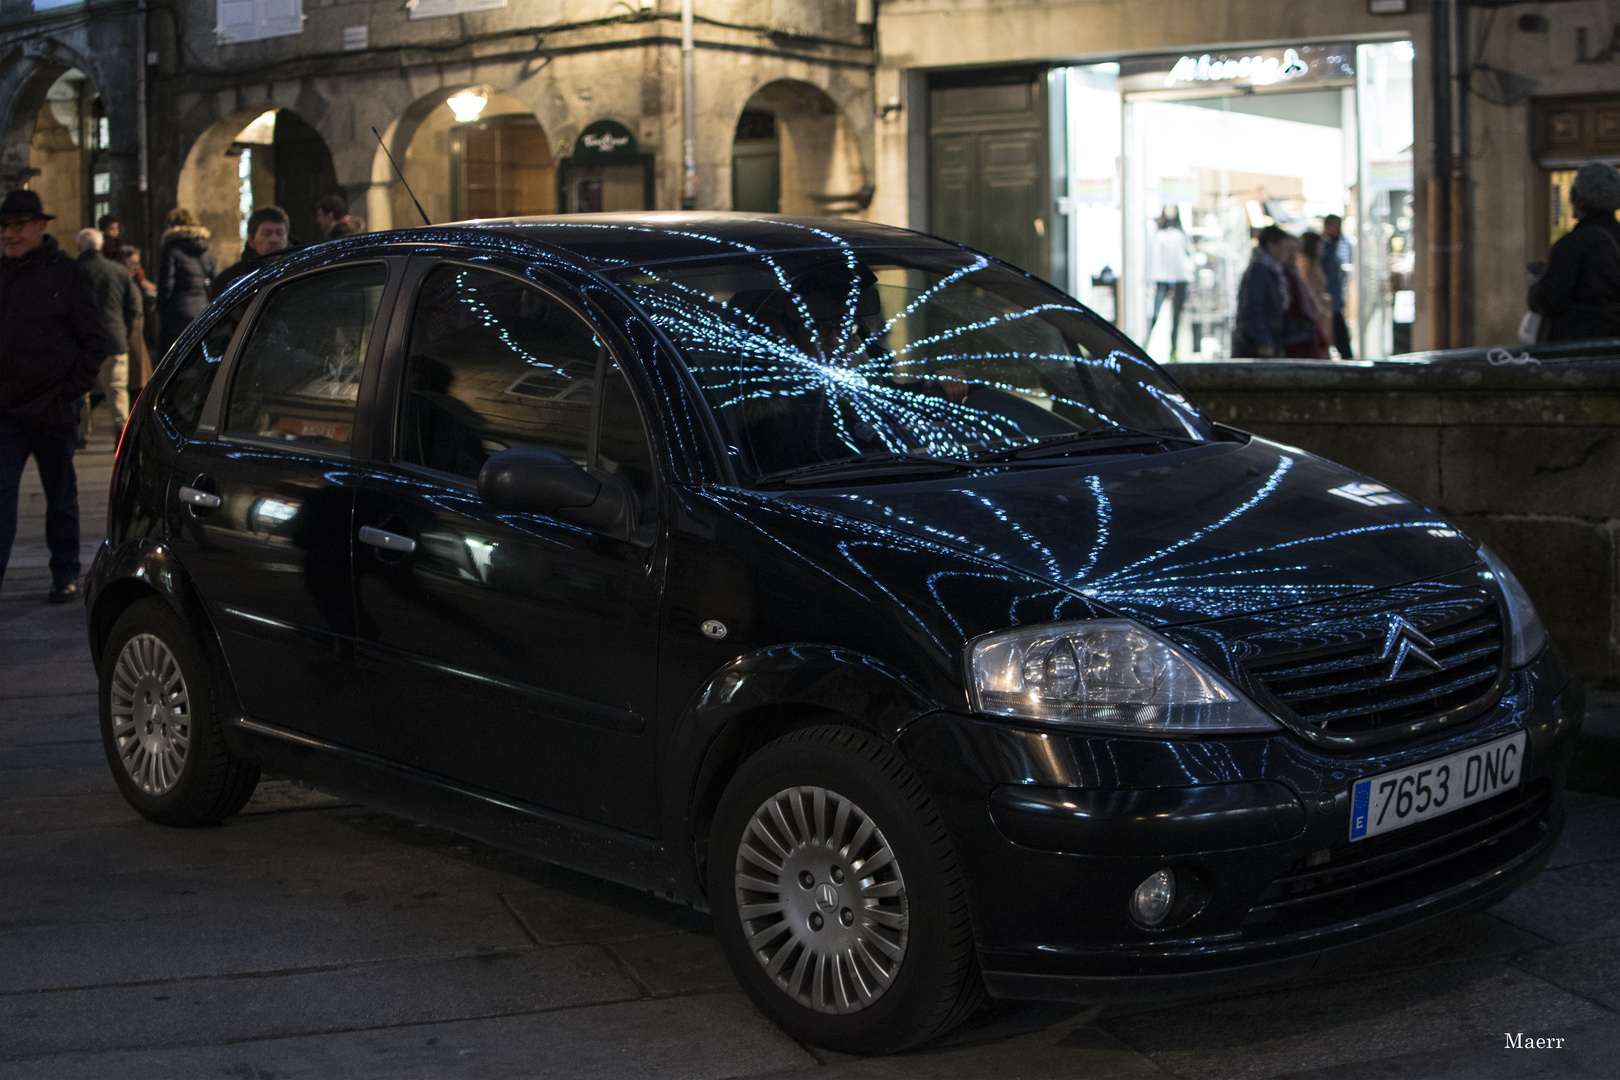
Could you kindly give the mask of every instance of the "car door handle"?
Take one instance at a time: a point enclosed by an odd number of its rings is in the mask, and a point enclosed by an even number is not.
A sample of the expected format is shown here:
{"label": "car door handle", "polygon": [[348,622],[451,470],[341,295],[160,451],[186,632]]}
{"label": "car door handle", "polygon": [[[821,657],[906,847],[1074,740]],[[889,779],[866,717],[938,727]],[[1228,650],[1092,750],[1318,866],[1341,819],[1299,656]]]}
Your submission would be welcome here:
{"label": "car door handle", "polygon": [[215,509],[221,505],[221,496],[188,485],[180,487],[178,491],[178,496],[181,501],[191,506],[203,509]]}
{"label": "car door handle", "polygon": [[413,553],[417,546],[416,541],[408,537],[369,526],[359,528],[358,537],[361,542],[386,551],[405,553]]}

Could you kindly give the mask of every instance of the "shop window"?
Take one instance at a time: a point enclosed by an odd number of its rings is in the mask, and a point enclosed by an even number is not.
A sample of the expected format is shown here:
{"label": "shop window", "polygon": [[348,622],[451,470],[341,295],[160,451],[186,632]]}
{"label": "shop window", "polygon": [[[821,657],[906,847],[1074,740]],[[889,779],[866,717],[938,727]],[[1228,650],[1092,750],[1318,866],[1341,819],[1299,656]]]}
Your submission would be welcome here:
{"label": "shop window", "polygon": [[640,152],[635,135],[622,124],[611,120],[600,120],[586,126],[576,141],[573,154],[559,161],[557,199],[560,210],[568,213],[640,211],[653,207],[653,155]]}

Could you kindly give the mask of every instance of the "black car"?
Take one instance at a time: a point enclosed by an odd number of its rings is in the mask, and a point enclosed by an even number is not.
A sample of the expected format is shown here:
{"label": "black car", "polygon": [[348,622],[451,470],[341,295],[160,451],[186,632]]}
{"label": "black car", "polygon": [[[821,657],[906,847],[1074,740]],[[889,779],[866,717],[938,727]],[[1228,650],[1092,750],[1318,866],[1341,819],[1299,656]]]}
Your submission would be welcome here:
{"label": "black car", "polygon": [[939,1034],[991,997],[1129,1000],[1299,974],[1332,955],[1496,902],[1542,867],[1562,828],[1560,791],[1582,715],[1581,694],[1508,569],[1433,511],[1331,462],[1212,423],[1140,349],[1070,298],[999,261],[937,239],[866,223],[651,214],[498,221],[347,238],[290,256],[234,286],[178,340],[126,427],[86,601],[108,763],[134,809],[165,825],[213,823],[243,807],[263,769],[696,906],[707,906],[739,980],[764,1012],[800,1039],[857,1052],[889,1051]]}

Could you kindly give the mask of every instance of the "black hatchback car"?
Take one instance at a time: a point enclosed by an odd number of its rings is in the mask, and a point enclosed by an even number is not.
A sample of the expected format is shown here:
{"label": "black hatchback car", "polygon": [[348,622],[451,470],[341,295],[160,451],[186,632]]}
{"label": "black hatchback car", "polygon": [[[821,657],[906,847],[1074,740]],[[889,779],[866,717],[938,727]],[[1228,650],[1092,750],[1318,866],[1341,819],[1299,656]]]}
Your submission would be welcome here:
{"label": "black hatchback car", "polygon": [[707,906],[739,980],[762,1009],[795,1037],[871,1053],[926,1040],[992,997],[1126,999],[1299,974],[1333,954],[1493,903],[1541,868],[1561,829],[1560,790],[1582,714],[1581,695],[1509,570],[1430,509],[1328,461],[1215,424],[1116,329],[1041,281],[958,245],[882,226],[723,215],[644,215],[498,221],[349,238],[291,256],[233,287],[179,339],[126,426],[86,600],[107,759],[134,809],[166,825],[213,823],[243,807],[262,768],[689,904]]}

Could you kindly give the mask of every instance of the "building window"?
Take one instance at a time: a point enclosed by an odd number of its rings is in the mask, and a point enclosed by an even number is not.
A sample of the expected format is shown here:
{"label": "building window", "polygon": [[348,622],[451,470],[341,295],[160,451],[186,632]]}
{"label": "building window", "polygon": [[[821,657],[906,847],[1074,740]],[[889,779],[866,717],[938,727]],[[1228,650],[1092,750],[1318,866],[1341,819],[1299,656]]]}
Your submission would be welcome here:
{"label": "building window", "polygon": [[33,0],[32,5],[34,11],[42,11],[70,6],[81,5],[85,0]]}
{"label": "building window", "polygon": [[302,0],[217,0],[217,14],[216,35],[221,44],[245,42],[301,33],[303,20]]}
{"label": "building window", "polygon": [[407,0],[406,6],[409,11],[409,18],[413,20],[449,16],[506,7],[506,0]]}

